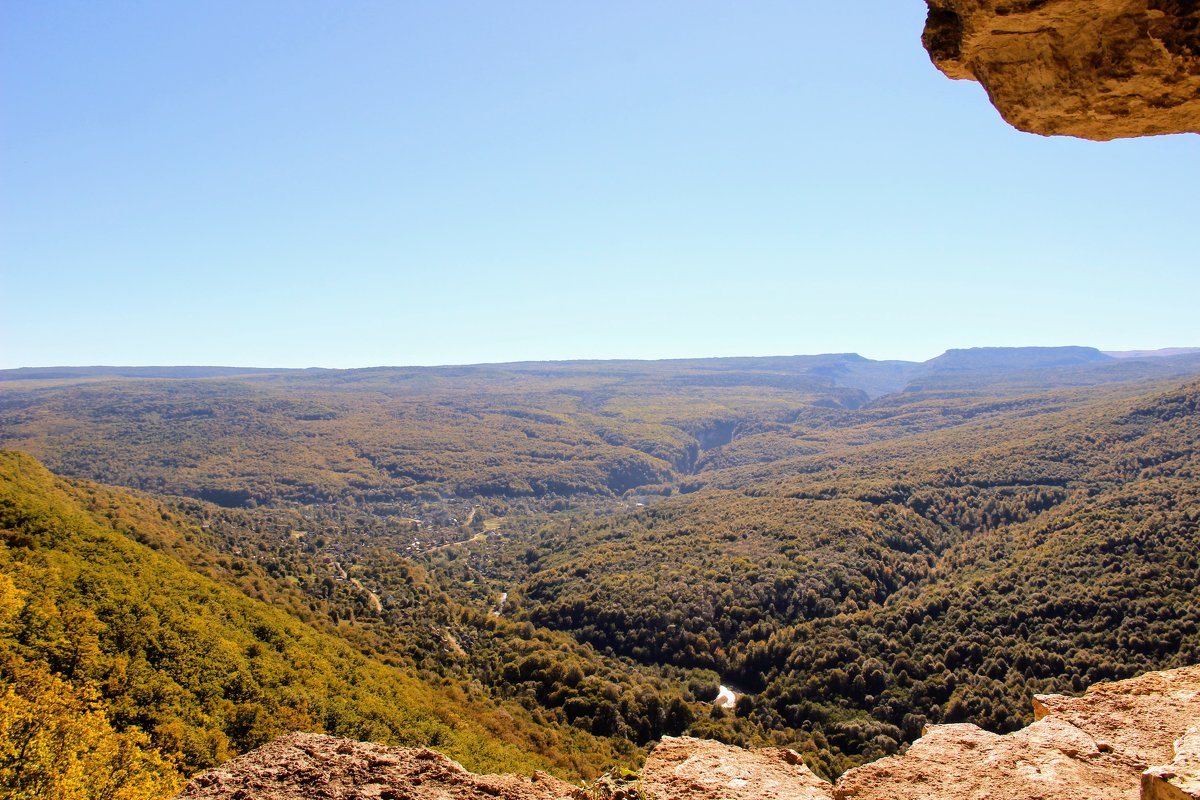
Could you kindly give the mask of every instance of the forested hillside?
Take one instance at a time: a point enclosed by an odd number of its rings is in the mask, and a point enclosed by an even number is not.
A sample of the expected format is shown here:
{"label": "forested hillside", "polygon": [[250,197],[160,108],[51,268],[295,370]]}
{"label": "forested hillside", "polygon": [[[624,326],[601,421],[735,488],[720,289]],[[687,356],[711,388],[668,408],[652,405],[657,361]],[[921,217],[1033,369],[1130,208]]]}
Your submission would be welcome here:
{"label": "forested hillside", "polygon": [[719,479],[741,489],[708,489],[604,521],[552,526],[491,555],[511,582],[522,575],[519,608],[531,620],[642,662],[709,667],[748,692],[737,711],[767,730],[819,731],[830,747],[826,770],[894,751],[930,721],[973,721],[994,730],[1011,730],[1028,721],[1029,698],[1034,692],[1080,690],[1090,683],[1200,660],[1200,413],[1200,383],[1135,397],[1091,398],[1031,416],[1025,406],[957,427],[772,464],[759,471],[733,471]]}
{"label": "forested hillside", "polygon": [[63,473],[154,491],[198,497],[227,506],[289,502],[418,502],[450,495],[464,497],[537,498],[619,494],[636,487],[668,483],[691,468],[701,449],[728,442],[734,426],[778,423],[816,405],[861,404],[863,392],[838,387],[785,359],[735,361],[669,363],[657,368],[621,363],[306,372],[195,379],[72,379],[0,381],[0,444],[32,453]]}
{"label": "forested hillside", "polygon": [[[796,747],[825,776],[902,748],[929,722],[969,720],[1001,732],[1027,721],[1030,695],[1199,661],[1200,358],[1112,358],[1087,348],[952,351],[923,365],[839,356],[658,362],[588,362],[352,371],[73,370],[0,375],[0,444],[29,451],[62,474],[131,487],[129,492],[54,477],[26,455],[4,456],[5,690],[32,703],[47,693],[94,710],[94,727],[159,786],[295,726],[387,741],[431,741],[475,767],[548,765],[567,776],[635,763],[653,739],[681,733]],[[739,692],[731,711],[711,705],[722,682]]]}
{"label": "forested hillside", "polygon": [[[484,770],[548,768],[571,775],[591,759],[601,765],[614,757],[609,747],[572,728],[561,733],[533,721],[517,706],[505,712],[467,684],[438,684],[366,656],[343,639],[284,612],[288,598],[276,598],[275,608],[180,563],[205,557],[191,544],[192,534],[154,504],[95,485],[76,485],[57,479],[29,457],[5,451],[0,456],[0,688],[5,700],[0,711],[0,785],[17,797],[89,796],[101,797],[161,796],[189,775],[291,730],[323,731],[360,739],[434,745]],[[211,571],[228,574],[232,562],[216,557]]]}
{"label": "forested hillside", "polygon": [[1115,360],[1087,347],[955,351],[924,364],[873,361],[854,355],[636,362],[572,362],[405,369],[270,371],[77,369],[0,371],[0,447],[28,451],[59,473],[161,493],[191,496],[229,507],[340,502],[421,504],[448,496],[498,501],[531,500],[541,506],[637,491],[664,493],[696,471],[738,463],[770,461],[824,449],[824,431],[859,425],[857,413],[881,419],[884,438],[915,425],[948,426],[973,408],[1061,388],[1109,386],[1144,379],[1200,374],[1200,356]]}

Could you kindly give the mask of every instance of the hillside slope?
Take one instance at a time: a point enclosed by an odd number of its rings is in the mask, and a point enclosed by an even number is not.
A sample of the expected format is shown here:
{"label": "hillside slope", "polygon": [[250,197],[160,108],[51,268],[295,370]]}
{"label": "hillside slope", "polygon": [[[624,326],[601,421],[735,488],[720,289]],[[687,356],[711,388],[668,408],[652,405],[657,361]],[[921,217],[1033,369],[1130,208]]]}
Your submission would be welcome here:
{"label": "hillside slope", "polygon": [[925,800],[936,786],[936,797],[969,800],[1071,800],[1082,797],[1112,800],[1171,800],[1195,797],[1200,779],[1200,666],[1149,674],[1128,681],[1092,686],[1083,697],[1040,696],[1035,701],[1040,717],[1031,726],[1006,736],[992,735],[970,725],[933,726],[907,753],[858,768],[832,784],[811,773],[793,750],[778,748],[747,750],[693,738],[665,738],[655,747],[637,781],[629,775],[607,777],[582,791],[544,776],[472,775],[440,754],[426,750],[398,749],[304,734],[287,736],[192,781],[179,797],[194,800],[250,796],[264,800],[339,800],[374,796],[437,800],[450,796],[472,800],[565,800],[583,797],[606,800],[635,797],[662,800]]}
{"label": "hillside slope", "polygon": [[[5,695],[0,752],[0,782],[15,796],[53,796],[68,783],[85,779],[90,751],[111,751],[143,766],[119,780],[145,780],[146,796],[156,796],[185,776],[295,729],[403,744],[435,744],[474,768],[530,770],[538,767],[577,775],[554,730],[521,721],[478,694],[428,685],[411,674],[368,658],[344,641],[184,566],[170,554],[189,550],[189,532],[165,521],[168,515],[153,504],[100,486],[65,482],[22,453],[0,452],[0,694]],[[565,748],[586,754],[590,748],[578,739]]]}
{"label": "hillside slope", "polygon": [[[192,495],[173,499],[52,480],[94,523],[149,547],[209,581],[263,602],[372,663],[447,688],[441,693],[511,714],[497,723],[567,773],[586,775],[600,764],[635,763],[647,742],[681,733],[796,748],[826,778],[903,748],[928,721],[967,720],[1004,733],[1027,721],[1030,696],[1195,660],[1199,579],[1195,559],[1200,385],[1161,378],[1195,373],[1197,358],[1113,359],[1082,347],[952,352],[926,365],[882,364],[855,356],[650,363],[607,362],[146,379],[81,376],[0,386],[0,429],[7,440],[34,444],[74,471]],[[627,459],[662,465],[664,482],[625,488],[595,474],[576,485],[541,483]],[[253,698],[246,719],[285,719],[287,703]],[[228,741],[249,741],[216,710],[209,712]],[[904,389],[879,396],[841,381],[880,386],[903,379]],[[734,709],[711,707],[721,682],[737,694]],[[312,718],[334,731],[323,710]]]}
{"label": "hillside slope", "polygon": [[538,624],[569,631],[598,648],[646,662],[713,668],[744,692],[736,717],[816,748],[826,775],[892,752],[917,736],[926,722],[971,721],[1003,733],[1028,721],[1029,698],[1037,692],[1078,690],[1091,683],[1200,660],[1200,555],[1200,383],[1132,396],[1120,394],[1040,409],[1020,405],[950,428],[771,463],[720,478],[732,488],[706,489],[621,516],[543,529],[521,540],[467,545],[478,550],[500,547],[491,557],[514,590],[514,609]]}
{"label": "hillside slope", "polygon": [[814,452],[795,432],[857,424],[857,415],[924,401],[937,411],[970,401],[1200,374],[1200,356],[1116,360],[1087,347],[959,349],[924,363],[878,362],[852,354],[760,358],[532,363],[430,368],[243,372],[185,368],[0,371],[0,446],[29,452],[60,474],[160,493],[191,496],[229,507],[346,502],[392,505],[412,516],[444,497],[476,498],[500,507],[515,504],[545,507],[639,492],[657,494],[687,483],[692,473],[722,465],[724,448],[749,438],[760,447],[744,455],[760,461]]}

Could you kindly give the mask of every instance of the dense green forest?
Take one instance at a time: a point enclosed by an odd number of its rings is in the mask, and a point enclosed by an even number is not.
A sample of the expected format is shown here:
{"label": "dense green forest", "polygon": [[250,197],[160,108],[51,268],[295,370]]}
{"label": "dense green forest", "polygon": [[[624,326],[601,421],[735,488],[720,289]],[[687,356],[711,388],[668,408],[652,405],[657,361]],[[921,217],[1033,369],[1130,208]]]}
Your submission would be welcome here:
{"label": "dense green forest", "polygon": [[769,461],[824,450],[834,430],[874,420],[878,429],[861,434],[887,437],[912,426],[945,427],[996,402],[1011,402],[1051,388],[1092,387],[1200,373],[1200,356],[1119,361],[1085,348],[1036,348],[1025,351],[952,351],[948,362],[874,362],[854,355],[649,362],[562,362],[437,368],[223,372],[161,371],[164,377],[118,376],[111,370],[0,370],[0,447],[27,451],[61,474],[233,506],[344,502],[417,504],[445,498],[533,499],[544,505],[590,497],[671,490],[696,471],[730,463]]}
{"label": "dense green forest", "polygon": [[[153,796],[186,775],[294,727],[389,741],[434,743],[474,767],[533,768],[586,777],[611,765],[634,765],[656,737],[687,732],[740,743],[792,745],[825,776],[903,748],[928,722],[969,721],[1003,732],[1028,722],[1031,696],[1200,660],[1200,383],[1200,358],[1113,359],[1087,348],[954,351],[922,365],[839,356],[658,362],[594,362],[340,371],[16,371],[0,374],[0,445],[29,452],[72,481],[54,477],[26,455],[4,455],[0,595],[5,693],[26,708],[56,709],[38,747],[80,725],[125,772],[128,797]],[[734,710],[712,706],[720,682],[740,693]]]}
{"label": "dense green forest", "polygon": [[[305,606],[252,567],[208,554],[191,543],[194,532],[157,504],[97,485],[64,482],[21,453],[1,452],[0,467],[0,689],[6,697],[1,723],[0,785],[18,797],[75,796],[96,747],[119,754],[108,783],[87,789],[94,797],[156,796],[188,775],[292,730],[320,731],[376,741],[434,745],[477,769],[528,771],[538,767],[576,776],[621,758],[612,746],[573,727],[561,728],[533,718],[517,703],[505,709],[469,684],[439,681],[368,655],[318,621],[305,622]],[[256,590],[237,592],[238,574]],[[246,596],[257,592],[272,603]]]}
{"label": "dense green forest", "polygon": [[750,480],[740,491],[707,489],[622,516],[570,526],[551,525],[488,556],[520,587],[519,608],[529,619],[640,662],[709,667],[749,693],[737,710],[769,730],[819,731],[830,746],[826,770],[895,751],[930,721],[973,721],[995,731],[1008,731],[1028,722],[1032,693],[1080,690],[1090,683],[1200,660],[1200,547],[1200,414],[1200,384],[1165,393],[1082,404],[1039,416],[914,436],[801,462],[782,463],[776,481]]}

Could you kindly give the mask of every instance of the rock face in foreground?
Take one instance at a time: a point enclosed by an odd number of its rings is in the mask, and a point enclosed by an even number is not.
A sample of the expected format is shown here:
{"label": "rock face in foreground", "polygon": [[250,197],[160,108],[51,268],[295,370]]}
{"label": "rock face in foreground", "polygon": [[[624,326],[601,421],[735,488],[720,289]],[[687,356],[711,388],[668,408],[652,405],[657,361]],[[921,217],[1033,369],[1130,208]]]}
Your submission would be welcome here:
{"label": "rock face in foreground", "polygon": [[[1035,722],[1025,729],[1001,737],[967,724],[934,726],[902,756],[890,757],[852,770],[840,779],[833,795],[840,800],[926,800],[934,787],[937,797],[952,800],[987,797],[993,800],[1061,800],[1139,800],[1146,768],[1178,758],[1176,743],[1194,726],[1200,725],[1200,666],[1149,674],[1135,679],[1092,687],[1083,697],[1039,696],[1035,699]],[[1160,795],[1183,798],[1188,795]]]}
{"label": "rock face in foreground", "polygon": [[508,775],[475,775],[445,756],[424,748],[394,748],[315,734],[293,733],[194,778],[177,797],[211,800],[412,800],[496,800],[567,800],[576,787],[539,772],[531,779]]}
{"label": "rock face in foreground", "polygon": [[648,759],[642,774],[642,788],[649,797],[657,798],[719,800],[831,800],[833,787],[810,771],[795,751],[784,749],[746,750],[710,741],[687,738],[664,737]]}
{"label": "rock face in foreground", "polygon": [[1097,140],[1200,131],[1200,4],[1193,0],[927,0],[929,11],[923,41],[937,67],[951,78],[979,80],[1004,118],[1020,130],[1047,135],[1067,135]]}
{"label": "rock face in foreground", "polygon": [[[651,800],[1054,800],[1200,800],[1200,665],[1092,687],[1083,697],[1037,696],[1033,725],[1002,737],[968,724],[933,726],[904,753],[851,770],[833,786],[814,775],[793,751],[782,749],[747,750],[713,742],[687,738],[664,738],[647,759],[639,788]],[[596,800],[605,792],[585,791],[538,772],[533,778],[473,775],[446,757],[426,749],[391,748],[312,734],[292,734],[194,779],[178,797],[193,800],[563,800]],[[626,787],[607,793],[614,800],[634,797],[637,790]]]}
{"label": "rock face in foreground", "polygon": [[1200,800],[1200,724],[1189,730],[1175,745],[1175,759],[1169,764],[1150,768],[1142,777],[1142,800]]}

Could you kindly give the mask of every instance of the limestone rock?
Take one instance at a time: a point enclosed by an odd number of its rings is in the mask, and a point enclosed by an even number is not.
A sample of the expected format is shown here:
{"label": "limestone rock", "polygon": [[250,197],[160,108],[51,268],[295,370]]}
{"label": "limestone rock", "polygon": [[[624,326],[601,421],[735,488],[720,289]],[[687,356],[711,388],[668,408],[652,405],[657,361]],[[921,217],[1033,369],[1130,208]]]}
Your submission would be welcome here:
{"label": "limestone rock", "polygon": [[984,797],[994,800],[1042,798],[1046,800],[1089,798],[1096,800],[1138,800],[1138,772],[1098,748],[1090,738],[1071,725],[1051,718],[1007,736],[989,733],[969,724],[935,726],[905,753],[851,770],[839,780],[834,796],[839,799],[892,800],[927,798],[934,789],[937,797],[947,800],[973,800]]}
{"label": "limestone rock", "polygon": [[293,733],[194,778],[176,798],[192,800],[441,800],[452,797],[458,800],[565,800],[572,797],[576,787],[539,772],[531,779],[509,775],[475,775],[445,756],[424,748],[394,748],[314,734]]}
{"label": "limestone rock", "polygon": [[178,797],[187,800],[576,800],[630,800],[643,795],[653,800],[1005,800],[1200,800],[1200,665],[1092,687],[1083,697],[1037,696],[1033,725],[1002,737],[968,724],[933,726],[904,753],[850,770],[833,786],[814,775],[794,751],[783,749],[747,750],[706,740],[665,737],[649,755],[639,785],[622,780],[603,780],[581,789],[538,772],[532,779],[509,775],[474,775],[443,755],[422,748],[392,748],[313,734],[291,734],[195,778]]}
{"label": "limestone rock", "polygon": [[642,773],[642,788],[651,799],[660,800],[832,800],[832,786],[815,775],[794,751],[776,748],[748,750],[712,741],[683,737],[664,737],[649,756]]}
{"label": "limestone rock", "polygon": [[[1187,775],[1188,763],[1177,756],[1175,742],[1200,722],[1200,667],[1190,667],[1093,687],[1083,697],[1039,696],[1035,702],[1036,722],[1024,729],[1001,737],[967,724],[933,726],[902,755],[887,758],[849,771],[838,781],[833,795],[840,800],[926,800],[934,789],[937,797],[947,800],[1031,800],[1077,800],[1138,800],[1143,780],[1168,785],[1160,776],[1140,777],[1147,766],[1177,759],[1170,774]],[[1188,796],[1164,794],[1154,800],[1175,800]],[[1190,738],[1184,737],[1184,752],[1191,752]]]}
{"label": "limestone rock", "polygon": [[1036,696],[1035,703],[1043,709],[1035,711],[1035,716],[1049,715],[1068,722],[1119,754],[1138,770],[1173,760],[1175,740],[1192,726],[1200,723],[1200,666],[1150,673],[1129,680],[1094,685],[1081,698],[1050,695]]}
{"label": "limestone rock", "polygon": [[929,10],[923,41],[937,67],[951,78],[979,80],[1003,118],[1020,130],[1047,135],[1067,135],[1096,140],[1200,131],[1200,5],[1194,0],[927,0]]}
{"label": "limestone rock", "polygon": [[1175,743],[1175,759],[1169,764],[1151,768],[1142,776],[1142,800],[1200,800],[1200,725],[1192,728]]}

